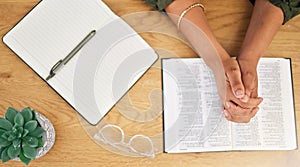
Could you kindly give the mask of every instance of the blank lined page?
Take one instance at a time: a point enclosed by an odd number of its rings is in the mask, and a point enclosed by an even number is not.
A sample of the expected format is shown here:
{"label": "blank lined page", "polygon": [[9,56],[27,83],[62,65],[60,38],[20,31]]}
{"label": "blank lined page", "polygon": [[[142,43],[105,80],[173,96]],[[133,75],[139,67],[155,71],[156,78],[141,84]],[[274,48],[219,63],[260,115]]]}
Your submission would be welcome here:
{"label": "blank lined page", "polygon": [[4,41],[13,51],[44,79],[48,76],[51,69],[58,61],[66,57],[92,30],[96,30],[96,35],[52,78],[46,82],[57,92],[90,123],[94,124],[98,123],[113,106],[156,60],[157,56],[153,49],[126,23],[112,12],[101,0],[44,0],[39,4],[14,28],[5,36]]}
{"label": "blank lined page", "polygon": [[14,29],[12,29],[4,38],[5,43],[10,47],[30,66],[43,78],[45,79],[53,65],[59,60],[67,56],[74,47],[89,33],[93,30],[97,30],[106,23],[114,18],[118,18],[103,3],[102,1],[96,0],[45,0],[39,3]]}

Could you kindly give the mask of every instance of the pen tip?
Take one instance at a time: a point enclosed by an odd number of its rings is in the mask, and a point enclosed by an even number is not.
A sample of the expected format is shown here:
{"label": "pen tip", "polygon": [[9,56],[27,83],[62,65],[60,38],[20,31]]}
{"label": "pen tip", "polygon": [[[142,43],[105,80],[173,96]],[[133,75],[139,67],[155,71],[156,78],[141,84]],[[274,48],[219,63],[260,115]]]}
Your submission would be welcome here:
{"label": "pen tip", "polygon": [[52,76],[50,74],[46,79],[47,82]]}

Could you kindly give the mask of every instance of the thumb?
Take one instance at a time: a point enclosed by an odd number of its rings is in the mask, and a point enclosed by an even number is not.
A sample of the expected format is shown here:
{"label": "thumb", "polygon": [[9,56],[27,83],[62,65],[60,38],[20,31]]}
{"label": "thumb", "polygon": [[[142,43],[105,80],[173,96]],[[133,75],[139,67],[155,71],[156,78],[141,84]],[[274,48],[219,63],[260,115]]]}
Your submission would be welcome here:
{"label": "thumb", "polygon": [[231,70],[226,73],[227,77],[227,78],[229,81],[232,91],[236,98],[240,98],[244,97],[245,93],[245,89],[241,78],[241,73],[239,67],[240,66],[235,66],[237,67],[231,68]]}
{"label": "thumb", "polygon": [[250,97],[256,97],[258,96],[257,89],[257,80],[255,76],[251,74],[247,74],[249,75],[243,75],[242,77],[245,87],[245,91],[246,95],[248,95]]}

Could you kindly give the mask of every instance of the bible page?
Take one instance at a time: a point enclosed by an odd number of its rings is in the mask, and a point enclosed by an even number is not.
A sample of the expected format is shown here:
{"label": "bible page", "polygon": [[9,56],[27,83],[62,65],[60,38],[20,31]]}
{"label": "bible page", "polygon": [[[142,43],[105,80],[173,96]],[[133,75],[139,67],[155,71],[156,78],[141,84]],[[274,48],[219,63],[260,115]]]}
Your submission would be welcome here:
{"label": "bible page", "polygon": [[231,150],[232,146],[231,138],[230,123],[222,116],[222,104],[221,104],[211,70],[207,67],[202,59],[195,59],[163,59],[162,65],[163,69],[164,114],[164,140],[165,152],[171,153],[182,152],[195,152],[218,151],[222,151]]}
{"label": "bible page", "polygon": [[243,124],[233,123],[232,127],[233,143],[233,150],[292,150],[297,148],[294,106],[293,91],[291,66],[290,59],[278,58],[261,58],[258,66],[259,96],[265,100],[259,105],[259,110],[255,117],[247,124]]}

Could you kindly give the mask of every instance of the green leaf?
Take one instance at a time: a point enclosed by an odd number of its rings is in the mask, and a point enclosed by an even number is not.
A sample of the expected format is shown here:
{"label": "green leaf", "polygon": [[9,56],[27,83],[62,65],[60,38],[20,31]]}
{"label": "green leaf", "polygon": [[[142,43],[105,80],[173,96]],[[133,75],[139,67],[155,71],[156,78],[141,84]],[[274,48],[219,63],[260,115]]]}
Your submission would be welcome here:
{"label": "green leaf", "polygon": [[3,139],[8,140],[9,135],[10,137],[10,132],[12,131],[8,131],[1,135],[1,139],[2,137]]}
{"label": "green leaf", "polygon": [[24,128],[28,130],[30,132],[32,132],[35,128],[36,130],[37,125],[37,121],[35,120],[30,120],[32,121],[28,121],[24,126]]}
{"label": "green leaf", "polygon": [[0,128],[6,130],[11,130],[13,126],[11,122],[3,118],[0,118]]}
{"label": "green leaf", "polygon": [[0,130],[0,136],[2,136],[6,131],[7,130],[1,129]]}
{"label": "green leaf", "polygon": [[0,138],[0,147],[5,147],[9,146],[12,142],[9,141],[1,137]]}
{"label": "green leaf", "polygon": [[8,149],[7,153],[11,160],[12,159],[13,159],[17,157],[18,156],[19,156],[21,149],[20,147],[14,147],[12,144]]}
{"label": "green leaf", "polygon": [[23,140],[24,143],[25,141],[27,145],[31,147],[37,147],[38,145],[38,139],[34,137],[26,136]]}
{"label": "green leaf", "polygon": [[8,137],[8,141],[12,142],[12,141],[16,139],[18,137],[15,135],[11,135]]}
{"label": "green leaf", "polygon": [[30,132],[26,129],[24,129],[22,137],[24,137],[28,135],[29,133]]}
{"label": "green leaf", "polygon": [[32,110],[32,120],[37,120],[36,113],[36,111],[34,110]]}
{"label": "green leaf", "polygon": [[18,112],[18,111],[10,107],[7,109],[6,115],[5,113],[5,118],[13,124],[14,124],[14,118]]}
{"label": "green leaf", "polygon": [[32,120],[33,116],[32,111],[29,107],[26,108],[21,111],[21,113],[24,119],[25,123],[31,120]]}
{"label": "green leaf", "polygon": [[13,146],[16,147],[20,146],[21,142],[21,139],[17,139],[13,141]]}
{"label": "green leaf", "polygon": [[34,137],[38,138],[42,136],[44,136],[42,135],[46,132],[45,131],[43,128],[39,127],[37,127],[34,131],[29,133],[28,135]]}
{"label": "green leaf", "polygon": [[18,133],[16,137],[19,138],[23,137],[22,136],[22,133]]}
{"label": "green leaf", "polygon": [[28,158],[24,156],[23,152],[21,150],[19,157],[22,162],[27,165],[29,164],[31,159]]}
{"label": "green leaf", "polygon": [[[17,127],[18,134],[19,132],[18,138],[22,137],[23,131],[24,133],[24,128],[22,127]],[[21,134],[21,135],[20,136],[20,134]]]}
{"label": "green leaf", "polygon": [[9,157],[7,152],[8,148],[6,148],[2,151],[1,156],[2,162],[4,163],[10,160],[10,157]]}
{"label": "green leaf", "polygon": [[37,149],[32,147],[26,146],[25,146],[22,148],[24,156],[30,159],[35,159],[37,154]]}
{"label": "green leaf", "polygon": [[37,148],[43,147],[44,145],[44,143],[43,138],[38,138],[38,144]]}
{"label": "green leaf", "polygon": [[15,124],[19,124],[17,125],[22,126],[24,125],[24,119],[21,113],[19,113],[15,116],[14,120]]}
{"label": "green leaf", "polygon": [[1,148],[0,146],[0,159],[2,159],[1,156],[2,153],[5,148]]}

